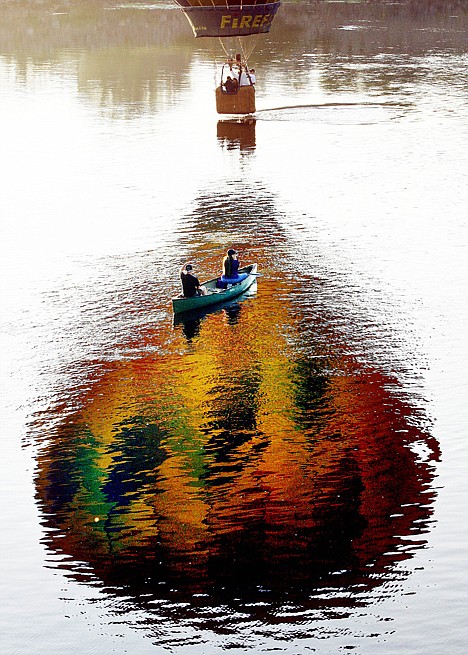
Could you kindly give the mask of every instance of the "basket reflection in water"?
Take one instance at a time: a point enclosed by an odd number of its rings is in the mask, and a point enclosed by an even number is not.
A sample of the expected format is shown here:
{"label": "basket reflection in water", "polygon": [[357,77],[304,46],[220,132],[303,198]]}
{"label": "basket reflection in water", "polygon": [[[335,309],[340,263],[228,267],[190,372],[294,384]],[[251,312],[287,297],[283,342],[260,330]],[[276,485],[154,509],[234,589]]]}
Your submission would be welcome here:
{"label": "basket reflection in water", "polygon": [[219,120],[217,124],[217,138],[219,143],[229,149],[233,149],[237,148],[243,152],[254,152],[256,145],[256,120],[250,117],[245,119],[241,118],[226,120]]}
{"label": "basket reflection in water", "polygon": [[[181,326],[175,326],[181,346],[163,355],[102,364],[99,378],[82,401],[83,408],[62,425],[39,457],[37,486],[49,548],[90,564],[94,575],[117,588],[163,596],[172,589],[188,600],[197,592],[220,598],[295,598],[304,602],[320,585],[341,584],[375,586],[388,576],[396,562],[411,556],[410,540],[422,532],[431,514],[432,495],[427,491],[433,475],[431,461],[422,461],[409,446],[422,441],[437,450],[417,423],[412,409],[398,396],[398,381],[375,370],[365,369],[351,357],[300,355],[293,341],[313,338],[297,331],[283,308],[273,322],[258,300],[244,302],[235,312],[218,311],[203,318],[187,343]],[[291,329],[287,339],[277,326],[289,320]]]}

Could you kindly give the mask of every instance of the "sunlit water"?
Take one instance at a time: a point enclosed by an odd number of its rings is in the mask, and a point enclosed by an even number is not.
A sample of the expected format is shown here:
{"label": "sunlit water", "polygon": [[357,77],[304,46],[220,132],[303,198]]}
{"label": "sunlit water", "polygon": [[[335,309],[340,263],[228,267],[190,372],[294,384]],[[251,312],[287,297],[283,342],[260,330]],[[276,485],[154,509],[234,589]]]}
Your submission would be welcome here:
{"label": "sunlit water", "polygon": [[[171,4],[6,2],[1,7],[0,73],[2,340],[2,653],[180,653],[258,652],[461,653],[466,651],[466,427],[467,221],[466,11],[461,3],[426,2],[406,6],[321,3],[282,6],[270,35],[260,40],[249,61],[257,68],[257,113],[246,121],[219,120],[214,104],[217,45],[193,38],[187,22]],[[247,295],[229,306],[174,321],[169,300],[179,292],[178,271],[184,261],[193,260],[202,279],[217,275],[226,247],[237,246],[243,262],[257,261],[261,277]]]}

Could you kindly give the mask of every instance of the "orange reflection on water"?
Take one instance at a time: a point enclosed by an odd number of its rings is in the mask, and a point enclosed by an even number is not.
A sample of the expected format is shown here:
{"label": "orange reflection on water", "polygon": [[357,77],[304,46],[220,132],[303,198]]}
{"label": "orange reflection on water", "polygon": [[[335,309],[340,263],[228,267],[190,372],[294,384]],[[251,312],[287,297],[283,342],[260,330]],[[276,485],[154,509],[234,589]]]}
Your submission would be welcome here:
{"label": "orange reflection on water", "polygon": [[[341,354],[314,352],[314,335],[299,329],[286,304],[278,302],[273,316],[260,297],[189,323],[175,324],[171,351],[134,360],[102,363],[99,377],[81,400],[83,408],[60,428],[39,458],[37,489],[47,526],[57,530],[48,532],[49,547],[90,563],[95,573],[107,582],[137,586],[144,582],[155,594],[161,581],[187,593],[220,591],[247,595],[265,587],[275,593],[304,594],[336,571],[346,571],[353,580],[375,585],[393,563],[408,556],[430,517],[432,467],[409,447],[419,441],[436,448],[419,424],[415,412],[401,397],[397,380]],[[304,339],[311,341],[307,354],[302,347]],[[263,293],[268,294],[269,281],[263,281]]]}

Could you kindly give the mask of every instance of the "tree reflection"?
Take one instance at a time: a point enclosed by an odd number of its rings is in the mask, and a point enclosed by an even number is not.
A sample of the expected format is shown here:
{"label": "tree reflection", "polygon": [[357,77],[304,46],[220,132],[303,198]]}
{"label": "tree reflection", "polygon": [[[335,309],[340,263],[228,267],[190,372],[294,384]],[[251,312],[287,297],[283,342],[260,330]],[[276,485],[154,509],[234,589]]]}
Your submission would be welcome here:
{"label": "tree reflection", "polygon": [[[131,6],[109,2],[72,2],[65,0],[36,3],[18,0],[0,3],[0,56],[14,63],[17,79],[26,82],[34,66],[50,68],[68,77],[74,75],[80,92],[93,103],[111,110],[113,116],[135,116],[145,112],[153,112],[174,104],[190,82],[191,71],[199,54],[199,48],[183,15],[175,6],[143,4]],[[403,3],[383,2],[347,3],[316,2],[283,4],[270,33],[253,55],[256,65],[265,75],[259,75],[257,86],[262,93],[262,81],[284,80],[290,87],[299,91],[311,85],[310,73],[317,71],[320,86],[325,92],[364,91],[375,93],[406,93],[409,85],[424,82],[426,73],[413,65],[413,58],[444,51],[464,53],[466,46],[467,9],[464,1],[413,0]],[[218,138],[229,147],[238,146],[246,153],[256,144],[253,126],[236,127],[237,136],[232,136],[233,125],[218,123]],[[434,84],[439,73],[435,69],[430,72]],[[207,60],[212,56],[203,50],[202,56]],[[224,58],[221,48],[216,56]]]}
{"label": "tree reflection", "polygon": [[[193,235],[223,233],[231,223],[246,234],[237,246],[245,254],[267,214],[271,221],[255,256],[271,274],[261,279],[256,298],[198,317],[196,330],[189,335],[183,320],[147,337],[152,345],[167,344],[155,354],[148,354],[147,343],[142,343],[140,358],[102,363],[71,417],[49,433],[48,443],[38,455],[37,492],[48,548],[72,557],[65,566],[81,577],[80,561],[89,563],[94,576],[128,595],[182,600],[192,606],[193,594],[207,594],[210,602],[295,602],[312,607],[324,588],[369,590],[397,576],[396,564],[422,546],[432,513],[433,458],[438,457],[438,447],[415,397],[410,401],[402,392],[398,376],[378,369],[373,363],[346,354],[349,346],[331,327],[332,304],[311,319],[308,313],[309,284],[301,284],[301,271],[295,270],[294,280],[270,257],[268,244],[278,250],[284,237],[271,194],[257,195],[257,205],[245,219],[249,193],[220,218],[215,208],[226,199],[200,195]],[[346,591],[339,603],[351,606],[356,600]],[[428,457],[413,448],[424,443]]]}

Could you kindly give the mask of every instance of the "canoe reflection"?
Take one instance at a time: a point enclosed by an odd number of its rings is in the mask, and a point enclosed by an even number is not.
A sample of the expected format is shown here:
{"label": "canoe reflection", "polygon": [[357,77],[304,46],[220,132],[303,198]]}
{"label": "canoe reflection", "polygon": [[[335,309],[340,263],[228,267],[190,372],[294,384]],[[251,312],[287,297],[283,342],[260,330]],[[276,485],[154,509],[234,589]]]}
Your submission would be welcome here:
{"label": "canoe reflection", "polygon": [[397,380],[343,355],[315,356],[293,346],[310,337],[291,326],[286,338],[283,321],[271,322],[258,299],[198,317],[196,326],[180,323],[186,350],[102,364],[99,377],[82,400],[82,408],[59,427],[38,459],[37,489],[49,548],[74,558],[67,566],[78,576],[82,575],[79,562],[87,562],[102,581],[136,595],[142,592],[161,598],[174,593],[188,600],[197,592],[224,599],[292,598],[305,602],[322,585],[373,587],[391,576],[396,562],[412,556],[430,519],[433,497],[430,488],[433,472],[430,458],[423,459],[410,445],[424,442],[433,457],[438,449],[420,424],[414,409],[405,402]]}
{"label": "canoe reflection", "polygon": [[201,323],[205,318],[211,314],[221,313],[229,324],[234,324],[238,321],[241,310],[241,303],[247,299],[252,297],[256,292],[257,283],[255,282],[248,291],[235,299],[225,303],[220,303],[214,306],[198,310],[194,310],[174,315],[173,324],[176,329],[180,327],[183,333],[189,342],[199,335]]}

